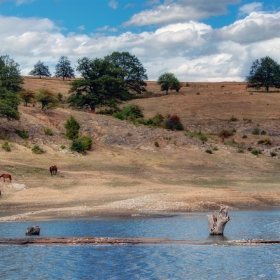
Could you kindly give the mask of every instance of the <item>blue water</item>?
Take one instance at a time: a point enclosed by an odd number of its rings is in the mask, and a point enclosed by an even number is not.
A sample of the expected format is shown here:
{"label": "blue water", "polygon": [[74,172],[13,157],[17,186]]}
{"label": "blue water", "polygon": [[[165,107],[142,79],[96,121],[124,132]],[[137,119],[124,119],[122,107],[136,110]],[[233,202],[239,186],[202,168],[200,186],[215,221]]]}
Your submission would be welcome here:
{"label": "blue water", "polygon": [[[87,245],[75,246],[0,246],[0,279],[280,279],[280,245],[266,245],[242,246],[222,245],[216,246],[210,245],[137,245],[91,246]],[[28,222],[6,223],[0,223],[0,238],[24,237],[25,229],[32,225],[38,225],[42,228],[40,237],[69,237],[74,236],[117,237],[149,237],[166,238],[176,240],[190,240],[209,241],[216,239],[209,236],[207,222],[206,213],[182,214],[176,217],[117,219],[89,219],[50,221],[32,223]],[[280,210],[253,212],[234,212],[228,213],[232,219],[226,226],[224,239],[228,240],[245,239],[280,239]]]}

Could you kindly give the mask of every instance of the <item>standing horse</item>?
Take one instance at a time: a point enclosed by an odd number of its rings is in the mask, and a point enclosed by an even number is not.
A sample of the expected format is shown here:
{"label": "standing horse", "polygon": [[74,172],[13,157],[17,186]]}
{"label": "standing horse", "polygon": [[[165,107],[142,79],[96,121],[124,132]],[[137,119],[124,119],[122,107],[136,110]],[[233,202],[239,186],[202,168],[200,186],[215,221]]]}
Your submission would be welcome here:
{"label": "standing horse", "polygon": [[1,178],[3,178],[5,183],[5,179],[11,179],[10,180],[11,183],[12,177],[10,174],[2,174],[0,177]]}
{"label": "standing horse", "polygon": [[57,173],[57,168],[55,165],[50,167],[50,171],[51,175],[56,175]]}

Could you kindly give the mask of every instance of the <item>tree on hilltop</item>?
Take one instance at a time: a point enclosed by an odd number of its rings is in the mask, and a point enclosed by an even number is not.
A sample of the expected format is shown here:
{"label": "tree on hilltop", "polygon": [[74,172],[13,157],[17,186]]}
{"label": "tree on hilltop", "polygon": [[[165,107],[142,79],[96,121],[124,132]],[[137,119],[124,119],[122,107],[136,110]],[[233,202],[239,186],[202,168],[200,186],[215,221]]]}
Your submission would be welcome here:
{"label": "tree on hilltop", "polygon": [[175,76],[173,73],[169,73],[165,72],[165,73],[161,75],[158,79],[158,84],[161,85],[161,91],[166,91],[166,95],[168,95],[168,90],[176,90],[177,93],[180,90],[181,86],[179,81]]}
{"label": "tree on hilltop", "polygon": [[39,76],[41,80],[41,77],[50,77],[51,75],[49,71],[49,70],[48,66],[45,66],[44,63],[39,60],[34,66],[34,69],[29,72],[29,75],[34,76]]}
{"label": "tree on hilltop", "polygon": [[70,91],[71,95],[67,101],[74,107],[84,108],[89,107],[92,112],[94,112],[97,106],[107,106],[115,109],[118,104],[123,101],[131,99],[134,95],[145,91],[144,87],[145,83],[144,81],[147,77],[145,73],[145,70],[140,62],[133,56],[128,53],[114,53],[102,59],[95,59],[83,58],[78,60],[78,65],[76,70],[81,73],[82,79],[76,80],[71,83],[72,86]]}
{"label": "tree on hilltop", "polygon": [[62,77],[63,79],[63,81],[66,78],[72,79],[70,78],[75,78],[74,71],[74,70],[71,66],[71,62],[69,61],[67,56],[61,56],[55,68],[56,70],[55,75],[53,76],[58,77]]}
{"label": "tree on hilltop", "polygon": [[247,83],[247,87],[255,87],[253,88],[265,87],[266,91],[268,92],[270,87],[280,88],[280,65],[268,56],[267,56],[265,57],[264,57],[259,60],[258,59],[253,62],[249,75],[249,76],[246,77]]}

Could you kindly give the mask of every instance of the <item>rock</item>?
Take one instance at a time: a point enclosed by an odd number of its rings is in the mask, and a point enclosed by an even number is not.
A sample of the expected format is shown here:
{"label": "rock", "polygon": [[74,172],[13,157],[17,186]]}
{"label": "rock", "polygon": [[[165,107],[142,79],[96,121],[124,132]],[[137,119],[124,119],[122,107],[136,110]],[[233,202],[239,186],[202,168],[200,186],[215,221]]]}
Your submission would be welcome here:
{"label": "rock", "polygon": [[32,235],[40,235],[40,227],[38,226],[32,226],[28,228],[27,227],[25,235],[31,236]]}
{"label": "rock", "polygon": [[11,188],[13,188],[17,190],[24,190],[26,188],[25,184],[21,184],[13,183],[8,186]]}

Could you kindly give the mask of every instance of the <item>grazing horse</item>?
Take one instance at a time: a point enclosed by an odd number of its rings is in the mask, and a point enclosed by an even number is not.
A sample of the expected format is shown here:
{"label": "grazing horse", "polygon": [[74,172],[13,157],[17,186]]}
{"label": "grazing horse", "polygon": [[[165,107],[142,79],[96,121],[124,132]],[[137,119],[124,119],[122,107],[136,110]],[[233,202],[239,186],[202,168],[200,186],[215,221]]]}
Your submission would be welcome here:
{"label": "grazing horse", "polygon": [[0,177],[1,178],[3,178],[5,183],[5,179],[11,179],[10,180],[11,183],[12,177],[10,174],[2,174]]}
{"label": "grazing horse", "polygon": [[55,165],[50,167],[50,171],[51,175],[56,175],[57,173],[57,168]]}

